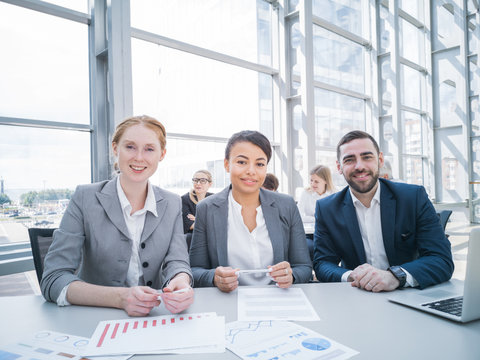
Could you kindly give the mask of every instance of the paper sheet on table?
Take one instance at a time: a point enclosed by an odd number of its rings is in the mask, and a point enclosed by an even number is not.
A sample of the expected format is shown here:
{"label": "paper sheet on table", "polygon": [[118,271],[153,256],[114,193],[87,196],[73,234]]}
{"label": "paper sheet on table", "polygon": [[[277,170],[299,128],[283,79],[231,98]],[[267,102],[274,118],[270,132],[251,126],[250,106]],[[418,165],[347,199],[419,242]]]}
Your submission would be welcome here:
{"label": "paper sheet on table", "polygon": [[308,321],[316,321],[320,319],[310,302],[301,288],[293,288],[283,289],[275,287],[260,288],[246,287],[238,287],[238,321],[265,320],[285,320]]}
{"label": "paper sheet on table", "polygon": [[231,351],[243,359],[267,360],[268,359],[297,359],[308,360],[312,359],[319,360],[323,359],[334,360],[342,360],[347,359],[359,353],[316,332],[291,322],[285,321],[255,321],[247,322],[237,321],[226,324],[226,347]]}
{"label": "paper sheet on table", "polygon": [[84,355],[91,356],[114,354],[153,354],[174,353],[178,354],[197,353],[225,352],[224,338],[225,320],[214,313],[198,313],[192,314],[174,315],[125,319],[105,321],[99,323],[92,337],[89,345],[85,350]]}
{"label": "paper sheet on table", "polygon": [[[0,359],[14,359],[63,360],[67,359],[74,360],[86,359],[81,356],[82,352],[91,340],[89,338],[81,337],[47,330],[43,330],[36,333],[32,336],[15,343],[0,347]],[[102,360],[126,360],[133,355],[115,356],[95,357],[95,359]]]}

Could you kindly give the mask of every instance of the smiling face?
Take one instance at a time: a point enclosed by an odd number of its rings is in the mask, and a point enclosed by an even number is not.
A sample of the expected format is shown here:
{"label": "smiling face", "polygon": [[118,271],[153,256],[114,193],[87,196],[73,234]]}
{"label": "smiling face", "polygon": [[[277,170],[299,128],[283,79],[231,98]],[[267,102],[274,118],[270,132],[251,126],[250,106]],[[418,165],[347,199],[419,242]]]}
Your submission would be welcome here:
{"label": "smiling face", "polygon": [[141,185],[146,185],[149,177],[153,175],[158,167],[158,163],[165,157],[165,149],[162,149],[160,141],[155,131],[141,124],[137,124],[127,128],[117,143],[112,143],[113,152],[117,159],[120,172],[120,179],[123,185],[132,185],[136,184]]}
{"label": "smiling face", "polygon": [[327,182],[322,178],[315,174],[311,174],[313,175],[310,175],[310,186],[312,190],[320,195],[322,195],[326,190],[327,186]]}
{"label": "smiling face", "polygon": [[337,161],[337,167],[340,174],[342,174],[356,196],[363,194],[368,194],[372,196],[375,192],[377,187],[379,174],[379,168],[383,166],[383,155],[381,152],[378,154],[371,140],[367,138],[353,140],[340,146],[340,152],[339,161]]}
{"label": "smiling face", "polygon": [[230,178],[232,186],[232,192],[238,202],[238,198],[235,196],[247,196],[256,194],[258,195],[260,189],[264,182],[267,171],[267,156],[261,148],[249,142],[237,142],[231,147],[229,159],[224,159],[224,164],[226,171],[230,173]]}

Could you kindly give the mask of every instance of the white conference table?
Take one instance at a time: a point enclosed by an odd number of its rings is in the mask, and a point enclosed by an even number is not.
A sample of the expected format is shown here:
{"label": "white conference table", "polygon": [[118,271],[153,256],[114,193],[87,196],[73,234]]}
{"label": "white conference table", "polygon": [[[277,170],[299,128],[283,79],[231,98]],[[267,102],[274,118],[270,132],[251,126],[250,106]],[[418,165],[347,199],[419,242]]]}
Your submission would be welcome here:
{"label": "white conference table", "polygon": [[[351,287],[349,283],[313,283],[294,286],[302,288],[322,320],[313,322],[298,322],[300,324],[360,352],[352,359],[437,359],[449,359],[476,360],[480,359],[480,320],[464,324],[458,323],[392,303],[387,300],[388,293],[371,293]],[[127,318],[126,313],[122,310],[103,308],[72,306],[60,308],[38,296],[0,297],[0,346],[20,340],[40,330],[49,330],[87,337],[91,336],[99,321]],[[188,309],[188,313],[213,312],[225,316],[226,322],[236,321],[237,317],[237,293],[223,293],[215,288],[200,288],[195,291],[195,303]],[[145,358],[152,359],[240,359],[235,355],[227,350],[222,354],[154,355],[134,356],[135,359]],[[150,314],[156,316],[168,314],[164,310],[156,309]],[[416,291],[410,289],[398,291]]]}

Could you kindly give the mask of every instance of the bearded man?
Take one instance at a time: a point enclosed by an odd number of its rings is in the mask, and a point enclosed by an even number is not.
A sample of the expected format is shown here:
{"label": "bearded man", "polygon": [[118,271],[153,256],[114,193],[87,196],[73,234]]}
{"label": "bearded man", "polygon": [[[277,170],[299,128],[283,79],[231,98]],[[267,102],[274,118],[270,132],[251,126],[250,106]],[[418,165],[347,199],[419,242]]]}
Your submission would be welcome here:
{"label": "bearded man", "polygon": [[392,182],[379,178],[379,170],[383,165],[384,159],[374,138],[366,132],[355,130],[344,135],[337,145],[337,168],[348,184],[343,190],[316,202],[314,244],[314,269],[318,280],[325,282],[350,281],[351,285],[371,292],[390,291],[407,286],[423,288],[449,280],[454,269],[450,244],[445,234],[435,210],[423,186]]}

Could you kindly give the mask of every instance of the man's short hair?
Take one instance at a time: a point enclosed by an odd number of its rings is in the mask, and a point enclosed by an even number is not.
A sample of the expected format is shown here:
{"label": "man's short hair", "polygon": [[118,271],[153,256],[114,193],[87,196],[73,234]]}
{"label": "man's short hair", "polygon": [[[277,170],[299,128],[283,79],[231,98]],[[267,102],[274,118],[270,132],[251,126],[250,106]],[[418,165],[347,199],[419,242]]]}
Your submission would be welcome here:
{"label": "man's short hair", "polygon": [[340,147],[345,144],[357,139],[366,139],[366,138],[371,140],[377,152],[377,155],[379,155],[380,151],[378,144],[374,138],[369,134],[363,131],[359,130],[353,130],[344,135],[340,140],[337,146],[337,159],[340,163]]}

